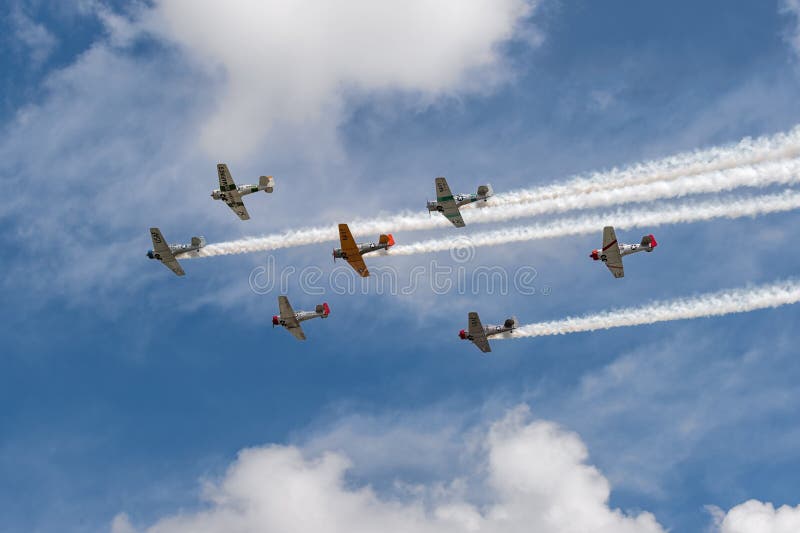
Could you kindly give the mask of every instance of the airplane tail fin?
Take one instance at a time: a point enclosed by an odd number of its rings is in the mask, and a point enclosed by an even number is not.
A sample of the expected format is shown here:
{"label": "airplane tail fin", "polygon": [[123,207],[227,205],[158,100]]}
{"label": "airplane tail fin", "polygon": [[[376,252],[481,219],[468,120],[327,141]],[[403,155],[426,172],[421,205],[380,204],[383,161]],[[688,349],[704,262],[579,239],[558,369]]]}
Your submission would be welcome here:
{"label": "airplane tail fin", "polygon": [[519,323],[515,315],[505,320],[504,327],[508,328],[515,329],[519,326]]}
{"label": "airplane tail fin", "polygon": [[653,234],[643,236],[641,242],[641,246],[645,246],[650,247],[648,251],[652,251],[653,247],[654,249],[658,244]]}
{"label": "airplane tail fin", "polygon": [[478,187],[477,194],[480,196],[484,196],[489,197],[493,195],[493,190],[491,184],[487,184],[485,185],[481,185]]}
{"label": "airplane tail fin", "polygon": [[202,236],[196,236],[191,238],[191,245],[197,247],[201,248],[205,246],[206,244],[206,239]]}
{"label": "airplane tail fin", "polygon": [[327,318],[330,313],[330,309],[328,304],[326,303],[328,302],[323,302],[322,304],[318,304],[315,309],[316,313],[320,314],[322,318]]}
{"label": "airplane tail fin", "polygon": [[388,248],[389,247],[393,246],[395,243],[392,234],[381,234],[379,237],[379,243],[382,244],[386,244]]}
{"label": "airplane tail fin", "polygon": [[259,176],[259,188],[263,189],[267,193],[272,193],[274,189],[274,180],[272,176]]}

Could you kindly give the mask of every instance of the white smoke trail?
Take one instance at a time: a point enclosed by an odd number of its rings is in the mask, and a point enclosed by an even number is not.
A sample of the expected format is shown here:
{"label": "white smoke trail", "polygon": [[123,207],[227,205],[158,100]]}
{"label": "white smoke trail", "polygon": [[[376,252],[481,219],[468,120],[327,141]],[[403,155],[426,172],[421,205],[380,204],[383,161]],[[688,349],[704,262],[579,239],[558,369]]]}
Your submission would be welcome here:
{"label": "white smoke trail", "polygon": [[[636,227],[652,228],[666,224],[689,223],[721,218],[734,219],[788,211],[800,208],[800,192],[789,190],[777,194],[761,195],[728,200],[713,200],[702,202],[687,202],[660,208],[618,209],[611,213],[585,215],[573,218],[567,218],[533,225],[499,229],[494,231],[472,234],[465,238],[459,238],[458,242],[476,247],[491,246],[533,240],[595,233],[600,234],[603,226],[612,225],[624,230]],[[448,250],[454,246],[455,237],[423,241],[406,245],[398,245],[392,248],[389,255],[408,255],[430,253]]]}
{"label": "white smoke trail", "polygon": [[[491,222],[550,212],[559,212],[580,207],[580,197],[589,205],[596,207],[634,201],[626,198],[641,197],[641,189],[622,192],[616,195],[584,197],[591,194],[718,172],[724,173],[713,178],[718,188],[703,188],[698,184],[692,192],[687,189],[682,193],[677,186],[673,194],[660,187],[660,193],[652,192],[648,199],[665,198],[700,192],[717,192],[731,189],[735,185],[725,186],[720,183],[730,176],[723,171],[745,166],[797,157],[800,153],[800,125],[787,132],[753,139],[747,137],[736,144],[684,153],[662,159],[574,178],[564,183],[499,194],[492,198],[485,209],[463,209],[467,223]],[[281,234],[250,238],[207,246],[198,256],[203,257],[271,250],[336,240],[337,230],[334,224],[287,231]],[[406,211],[395,215],[350,221],[350,229],[357,235],[370,235],[382,232],[407,231],[449,227],[449,223],[441,216],[431,217],[423,213]],[[512,212],[507,207],[516,204],[527,205]]]}
{"label": "white smoke trail", "polygon": [[647,305],[631,308],[614,310],[578,317],[570,317],[559,320],[529,324],[520,327],[504,338],[536,337],[550,335],[558,335],[627,326],[650,324],[659,322],[725,315],[776,307],[800,302],[800,282],[793,280],[785,280],[766,285],[727,290],[698,296],[667,301],[658,301]]}
{"label": "white smoke trail", "polygon": [[800,183],[800,159],[792,159],[787,161],[771,162],[680,178],[670,181],[665,181],[636,185],[610,190],[600,190],[588,193],[527,202],[509,203],[498,209],[481,209],[465,210],[463,217],[467,223],[496,222],[553,213],[610,206],[638,202],[651,202],[655,200],[684,197],[690,195],[716,193],[732,190],[741,187],[759,188],[775,185],[790,185]]}
{"label": "white smoke trail", "polygon": [[636,164],[625,168],[579,176],[563,183],[529,189],[525,189],[496,195],[489,203],[497,206],[527,202],[531,202],[646,184],[675,179],[745,166],[756,165],[766,161],[794,158],[800,155],[800,125],[787,132],[753,139],[746,138],[736,144],[683,153],[662,159]]}
{"label": "white smoke trail", "polygon": [[[786,161],[772,162],[720,171],[668,181],[636,185],[618,189],[567,196],[514,205],[506,204],[501,207],[467,210],[462,214],[468,224],[504,221],[550,213],[679,197],[693,194],[714,193],[730,190],[740,187],[764,187],[772,185],[788,185],[800,182],[800,158]],[[336,226],[326,226],[301,229],[268,236],[249,238],[206,246],[197,256],[204,257],[264,251],[331,241],[336,241],[338,234]],[[406,213],[378,220],[355,222],[349,225],[357,237],[366,238],[381,232],[428,229],[435,227],[451,227],[443,217]]]}

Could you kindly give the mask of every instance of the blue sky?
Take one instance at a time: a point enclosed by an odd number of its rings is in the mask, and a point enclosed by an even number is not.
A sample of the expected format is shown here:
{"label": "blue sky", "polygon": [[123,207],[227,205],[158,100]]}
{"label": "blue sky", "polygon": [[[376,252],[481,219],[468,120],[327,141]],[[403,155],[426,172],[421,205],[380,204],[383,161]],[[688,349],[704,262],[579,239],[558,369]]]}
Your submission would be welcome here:
{"label": "blue sky", "polygon": [[[629,258],[625,280],[615,280],[587,257],[601,234],[478,249],[470,265],[533,266],[537,294],[439,295],[424,287],[407,296],[364,294],[303,295],[295,280],[288,292],[296,308],[310,309],[323,298],[332,306],[331,318],[308,323],[305,344],[270,326],[278,292],[258,294],[248,287],[250,272],[269,261],[265,253],[186,261],[182,280],[145,258],[151,224],[177,242],[201,233],[211,242],[424,207],[438,174],[465,191],[489,179],[497,191],[554,183],[584,173],[789,130],[800,122],[796,2],[533,2],[465,3],[459,12],[416,2],[372,8],[366,2],[344,2],[332,13],[313,1],[284,21],[280,3],[235,4],[223,14],[201,1],[194,10],[178,0],[143,4],[84,2],[71,6],[44,1],[12,2],[3,18],[1,175],[8,193],[0,206],[3,352],[0,363],[0,531],[184,531],[168,521],[181,514],[201,522],[224,507],[203,486],[238,487],[240,473],[292,481],[297,471],[276,468],[294,450],[310,461],[336,451],[351,462],[332,498],[369,485],[380,502],[438,504],[442,495],[483,508],[506,497],[505,445],[527,437],[543,454],[565,451],[564,471],[598,481],[579,465],[594,466],[610,488],[609,508],[620,509],[631,531],[700,531],[747,499],[797,507],[800,434],[796,306],[738,315],[554,337],[497,342],[488,358],[456,337],[473,308],[489,323],[514,313],[525,323],[793,277],[800,265],[793,232],[798,213],[655,228],[657,253]],[[252,219],[244,224],[209,197],[217,161],[226,161],[238,182],[274,174],[276,193],[247,199]],[[273,253],[278,266],[333,268],[327,243]],[[414,265],[455,264],[448,253],[373,260],[407,273]],[[399,244],[452,233],[448,231],[394,232]],[[547,508],[551,491],[546,486],[529,508]],[[641,512],[652,513],[653,524],[630,525]],[[212,39],[209,28],[243,28]],[[245,498],[273,490],[255,482]],[[354,514],[364,524],[389,518]],[[569,499],[581,504],[582,480]],[[635,242],[643,231],[619,236]]]}

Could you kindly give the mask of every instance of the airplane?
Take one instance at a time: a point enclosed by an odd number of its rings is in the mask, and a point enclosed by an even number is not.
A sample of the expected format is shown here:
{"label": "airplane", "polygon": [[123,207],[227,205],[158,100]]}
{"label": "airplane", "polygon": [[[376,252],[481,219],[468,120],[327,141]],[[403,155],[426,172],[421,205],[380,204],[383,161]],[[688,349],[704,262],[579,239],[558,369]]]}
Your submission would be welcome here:
{"label": "airplane", "polygon": [[477,312],[470,312],[468,315],[468,329],[459,331],[459,337],[464,340],[469,340],[475,344],[482,352],[487,353],[492,351],[488,341],[488,337],[504,333],[511,333],[519,326],[516,317],[507,318],[503,325],[492,325],[482,326]]}
{"label": "airplane", "polygon": [[187,254],[192,254],[207,245],[204,237],[191,237],[191,244],[167,244],[159,228],[150,228],[150,232],[153,244],[153,249],[149,250],[146,255],[151,259],[157,259],[179,276],[184,276],[185,272],[177,261],[176,257]]}
{"label": "airplane", "polygon": [[437,200],[427,202],[427,208],[429,212],[437,211],[441,213],[456,227],[464,227],[465,224],[459,210],[461,206],[482,200],[485,202],[489,197],[493,196],[493,191],[491,185],[480,185],[477,190],[477,194],[463,194],[453,195],[444,176],[435,178],[435,187],[437,196]]}
{"label": "airplane", "polygon": [[380,234],[378,243],[356,243],[351,233],[347,224],[339,224],[339,228],[341,248],[333,249],[333,255],[334,261],[338,258],[345,259],[361,277],[369,277],[369,272],[363,260],[362,255],[368,253],[380,250],[386,250],[395,244],[392,234]]}
{"label": "airplane", "polygon": [[287,297],[280,295],[278,299],[280,315],[276,315],[272,317],[273,328],[277,325],[284,326],[297,340],[306,340],[306,337],[299,323],[313,318],[327,318],[330,313],[330,309],[327,303],[323,303],[316,306],[315,311],[301,311],[295,312],[291,306]]}
{"label": "airplane", "polygon": [[268,193],[272,193],[274,189],[274,178],[271,176],[259,176],[259,185],[242,185],[237,187],[226,164],[220,162],[217,167],[220,188],[212,191],[211,197],[216,200],[221,200],[227,204],[237,215],[242,220],[248,220],[250,217],[246,209],[242,200],[242,196],[261,191]]}
{"label": "airplane", "polygon": [[639,244],[630,244],[618,243],[613,226],[605,226],[603,232],[603,241],[602,250],[594,249],[589,256],[595,261],[600,260],[604,262],[609,270],[615,278],[620,278],[624,277],[624,271],[622,257],[628,255],[642,251],[651,252],[658,244],[653,234],[643,236]]}

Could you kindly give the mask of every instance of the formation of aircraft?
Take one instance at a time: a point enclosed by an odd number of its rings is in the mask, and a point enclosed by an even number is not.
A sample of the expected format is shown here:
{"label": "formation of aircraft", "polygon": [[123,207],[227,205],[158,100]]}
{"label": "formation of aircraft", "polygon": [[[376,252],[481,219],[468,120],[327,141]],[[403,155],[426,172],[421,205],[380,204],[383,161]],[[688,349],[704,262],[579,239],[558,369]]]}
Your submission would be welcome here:
{"label": "formation of aircraft", "polygon": [[477,312],[469,312],[468,317],[468,326],[466,330],[462,329],[459,333],[459,337],[463,340],[468,340],[474,343],[482,352],[487,353],[492,351],[488,341],[488,337],[500,334],[511,333],[519,326],[516,317],[511,317],[505,320],[503,325],[490,325],[484,326],[481,324],[479,316]]}
{"label": "formation of aircraft", "polygon": [[179,276],[184,276],[185,273],[176,258],[182,255],[194,253],[205,246],[206,242],[204,237],[192,237],[190,244],[168,244],[164,238],[159,228],[153,227],[150,232],[153,245],[153,249],[149,250],[146,254],[148,258],[158,260]]}
{"label": "formation of aircraft", "polygon": [[218,180],[220,188],[212,191],[211,196],[214,200],[221,200],[232,209],[241,220],[248,220],[250,217],[242,200],[243,196],[261,191],[268,193],[272,193],[274,189],[274,178],[271,176],[259,176],[259,185],[242,185],[237,187],[226,164],[222,163],[217,165]]}
{"label": "formation of aircraft", "polygon": [[639,244],[626,244],[618,242],[613,226],[605,226],[603,232],[602,250],[594,249],[589,256],[595,261],[599,260],[604,263],[615,278],[620,278],[624,277],[624,270],[622,257],[628,255],[638,252],[652,252],[657,245],[657,242],[652,234],[643,236]]}
{"label": "formation of aircraft", "polygon": [[301,322],[315,318],[327,318],[330,313],[330,309],[327,303],[318,304],[314,311],[294,311],[285,295],[278,296],[279,314],[272,317],[272,321],[273,327],[279,325],[285,327],[297,340],[306,340],[306,337],[300,325]]}
{"label": "formation of aircraft", "polygon": [[427,202],[427,208],[429,212],[440,212],[456,227],[464,227],[465,225],[459,209],[461,206],[480,201],[487,201],[489,197],[493,196],[493,191],[490,185],[480,185],[477,190],[477,194],[463,194],[453,195],[447,182],[444,177],[437,177],[435,180],[436,201]]}
{"label": "formation of aircraft", "polygon": [[381,250],[387,250],[395,244],[392,234],[381,234],[377,243],[357,243],[351,233],[347,224],[339,224],[340,248],[333,249],[333,255],[334,261],[338,258],[345,259],[356,272],[362,277],[369,277],[369,272],[362,256],[365,254]]}
{"label": "formation of aircraft", "polygon": [[[603,262],[615,278],[624,278],[622,257],[641,251],[652,252],[658,243],[652,234],[643,236],[639,244],[618,243],[613,226],[606,226],[603,230],[602,249],[594,249],[589,256],[594,260]],[[270,176],[260,176],[258,185],[236,186],[226,164],[220,162],[217,166],[220,188],[211,192],[212,199],[224,201],[243,221],[250,218],[242,200],[245,195],[261,191],[272,193],[274,189],[274,179]],[[486,201],[494,194],[490,185],[480,185],[476,194],[465,194],[453,195],[445,178],[437,176],[435,183],[437,198],[435,202],[427,202],[428,212],[441,212],[455,227],[465,227],[459,208],[472,202]],[[333,259],[345,259],[360,276],[367,278],[370,274],[363,258],[364,254],[382,250],[387,251],[395,244],[392,234],[381,234],[377,243],[357,243],[346,223],[338,224],[340,247],[333,250]],[[153,248],[147,252],[147,257],[158,260],[179,276],[185,276],[184,271],[176,258],[185,255],[194,255],[207,244],[202,236],[192,237],[189,244],[169,244],[164,238],[159,228],[153,226],[150,230]],[[282,295],[278,297],[279,314],[272,317],[273,326],[284,326],[298,341],[307,339],[299,323],[314,318],[327,318],[331,312],[327,303],[317,304],[314,311],[294,311],[286,296]],[[459,331],[459,338],[469,340],[485,353],[491,352],[489,337],[497,335],[510,335],[519,326],[516,317],[507,318],[502,325],[482,325],[477,312],[469,312],[467,329]]]}

